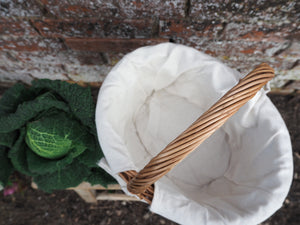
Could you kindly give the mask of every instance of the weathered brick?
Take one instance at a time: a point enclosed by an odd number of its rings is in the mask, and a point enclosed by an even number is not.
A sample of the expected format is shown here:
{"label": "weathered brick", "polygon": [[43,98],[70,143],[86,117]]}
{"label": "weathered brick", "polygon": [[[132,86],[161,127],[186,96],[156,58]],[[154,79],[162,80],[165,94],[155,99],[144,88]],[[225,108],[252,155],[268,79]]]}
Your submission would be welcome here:
{"label": "weathered brick", "polygon": [[24,69],[24,68],[21,62],[9,52],[1,51],[0,52],[0,78],[1,84],[4,83],[11,83],[11,84],[16,82],[19,81],[26,83],[30,83],[32,79],[32,78],[29,74],[22,70]]}
{"label": "weathered brick", "polygon": [[0,17],[35,17],[42,16],[43,14],[43,10],[36,0],[0,0]]}
{"label": "weathered brick", "polygon": [[75,0],[71,1],[65,0],[40,0],[44,5],[45,9],[51,14],[59,18],[75,18],[94,17],[98,18],[103,17],[116,17],[119,13],[119,9],[114,3],[114,1],[101,1],[79,0]]}
{"label": "weathered brick", "polygon": [[60,55],[64,55],[65,60],[63,61],[70,64],[75,64],[79,66],[82,65],[88,66],[93,65],[101,65],[108,64],[108,61],[102,53],[86,51],[77,51],[70,50],[62,52],[61,51]]}
{"label": "weathered brick", "polygon": [[108,65],[80,65],[82,66],[75,64],[66,64],[65,67],[69,79],[70,79],[77,82],[82,81],[87,83],[91,83],[98,84],[103,82],[107,74],[108,74],[112,67]]}
{"label": "weathered brick", "polygon": [[36,51],[30,51],[26,52],[20,51],[14,51],[9,53],[18,60],[18,64],[21,69],[15,69],[16,73],[21,73],[30,74],[31,77],[40,79],[44,78],[65,80],[68,79],[64,66],[64,58],[60,56],[61,52],[49,51],[42,51],[44,52]]}
{"label": "weathered brick", "polygon": [[291,0],[263,1],[249,0],[245,1],[237,0],[231,0],[227,1],[219,0],[206,1],[198,0],[191,0],[191,10],[190,17],[205,20],[214,20],[216,19],[227,22],[232,21],[246,21],[256,23],[260,21],[264,21],[274,23],[287,23],[292,22],[299,19],[299,2]]}
{"label": "weathered brick", "polygon": [[239,22],[233,23],[222,23],[219,21],[206,21],[200,22],[192,20],[160,20],[160,37],[169,38],[178,43],[179,43],[191,46],[208,53],[214,56],[221,55],[225,57],[235,56],[238,57],[243,57],[244,55],[259,54],[269,57],[275,55],[277,55],[289,47],[290,43],[288,36],[290,30],[297,29],[293,26],[277,26],[264,24],[260,28],[253,24]]}
{"label": "weathered brick", "polygon": [[228,29],[230,24],[227,25],[224,31],[224,38],[228,40],[233,39],[242,39],[250,41],[254,41],[275,42],[286,42],[289,38],[290,33],[294,33],[297,29],[294,25],[295,24],[291,24],[284,26],[279,26],[273,25],[263,24],[260,26],[253,24],[239,23],[235,28],[231,27],[233,29]]}
{"label": "weathered brick", "polygon": [[16,70],[15,67],[9,68],[11,67],[4,66],[6,67],[1,67],[0,65],[0,78],[1,86],[3,86],[3,84],[10,86],[17,82],[20,82],[30,84],[33,79],[30,74],[28,74],[21,70]]}
{"label": "weathered brick", "polygon": [[216,22],[208,21],[179,20],[160,20],[160,32],[159,34],[161,37],[168,38],[176,43],[178,43],[194,47],[200,50],[205,51],[213,56],[217,55],[215,49],[211,49],[207,48],[207,44],[211,42],[215,43],[216,42],[220,42],[220,38],[226,24],[221,23],[220,21]]}
{"label": "weathered brick", "polygon": [[65,64],[75,64],[79,66],[84,65],[102,65],[107,64],[107,62],[101,53],[93,52],[88,52],[68,50],[64,50],[60,51],[55,51],[33,52],[14,52],[10,54],[16,59],[14,60],[23,63],[32,63],[43,64],[51,66],[55,65],[63,68]]}
{"label": "weathered brick", "polygon": [[148,20],[130,19],[126,19],[122,20],[118,19],[103,18],[101,19],[55,19],[33,20],[32,22],[42,35],[46,37],[99,37],[130,38],[151,38],[153,31],[154,21],[150,19]]}
{"label": "weathered brick", "polygon": [[296,90],[300,90],[300,80],[296,80],[298,81],[294,81],[288,84],[283,88],[285,89]]}
{"label": "weathered brick", "polygon": [[76,82],[84,82],[98,86],[104,79],[111,67],[102,57],[102,53],[88,52],[81,52],[69,50],[64,51],[54,52],[42,51],[44,52],[16,52],[18,51],[11,52],[0,52],[0,75],[0,80],[12,80],[19,76],[21,80],[26,78],[26,84],[34,78],[39,79],[45,78],[52,79],[68,80]]}
{"label": "weathered brick", "polygon": [[242,39],[246,41],[255,41],[284,42],[288,39],[293,39],[290,35],[298,30],[296,23],[291,24],[284,26],[282,25],[280,26],[272,24],[261,23],[260,25],[241,22],[237,22],[223,23],[220,21],[200,21],[194,20],[181,19],[177,20],[160,20],[160,31],[159,35],[162,37],[167,37],[177,39],[184,39],[195,38],[197,39],[206,37],[212,41],[221,40],[238,40]]}
{"label": "weathered brick", "polygon": [[3,38],[3,36],[1,40],[0,38],[0,50],[4,50],[25,51],[45,51],[49,50],[54,51],[58,51],[66,48],[64,45],[60,40],[56,39],[52,39],[48,38],[49,39],[38,37],[23,37],[11,38],[13,37]]}
{"label": "weathered brick", "polygon": [[162,37],[168,37],[172,39],[181,39],[179,38],[187,39],[191,38],[191,40],[194,36],[199,37],[204,37],[210,39],[217,39],[223,31],[225,24],[224,24],[219,21],[215,22],[209,21],[204,21],[182,20],[160,20],[160,30],[159,35]]}
{"label": "weathered brick", "polygon": [[[291,80],[300,80],[300,42],[298,41],[293,41],[287,48],[280,52],[276,55],[276,59],[278,71],[276,78],[277,83],[284,84],[284,85],[290,81]],[[281,87],[278,85],[276,85],[276,87]]]}
{"label": "weathered brick", "polygon": [[[266,62],[275,68],[277,76],[272,82],[272,87],[283,87],[288,85],[290,80],[300,79],[299,74],[299,41],[300,1],[284,0],[273,1],[235,0],[223,1],[219,0],[205,1],[195,0],[137,1],[122,0],[118,1],[82,0],[0,0],[0,81],[6,80],[23,79],[28,81],[33,78],[65,79],[80,82],[86,82],[100,84],[112,66],[116,63],[128,52],[138,47],[170,40],[191,46],[218,58],[231,67],[245,73],[261,62]],[[69,48],[64,46],[64,39]],[[35,29],[29,25],[33,24]],[[40,33],[42,37],[36,36]]]}
{"label": "weathered brick", "polygon": [[125,56],[126,52],[125,53],[119,52],[105,52],[107,53],[103,53],[103,54],[106,59],[108,63],[108,64],[113,66],[115,65]]}
{"label": "weathered brick", "polygon": [[4,19],[0,19],[0,35],[20,36],[33,36],[38,35],[38,34],[30,24],[28,21],[21,20],[23,21],[18,20]]}
{"label": "weathered brick", "polygon": [[158,39],[111,39],[91,38],[66,38],[65,41],[66,45],[70,48],[75,50],[84,51],[105,52],[128,52],[133,50],[139,47],[156,44],[169,41],[167,40],[169,39],[156,38]]}
{"label": "weathered brick", "polygon": [[80,0],[76,0],[71,2],[66,0],[41,0],[45,7],[49,12],[57,17],[64,18],[75,18],[94,17],[98,18],[102,17],[123,18],[152,18],[153,16],[165,18],[180,17],[184,17],[185,15],[186,0],[175,0],[177,1],[169,0],[164,1],[158,0],[146,0],[142,1],[138,0],[134,1],[125,0],[113,1],[98,1]]}
{"label": "weathered brick", "polygon": [[299,60],[300,60],[300,41],[298,40],[294,40],[296,41],[293,41],[289,47],[285,51],[281,52],[278,56],[283,58],[287,60],[292,60],[290,61],[295,62]]}
{"label": "weathered brick", "polygon": [[186,0],[167,0],[163,1],[159,0],[146,0],[142,1],[138,0],[134,1],[128,0],[120,0],[118,2],[121,16],[127,18],[150,18],[154,16],[161,18],[181,18],[185,16],[186,6]]}

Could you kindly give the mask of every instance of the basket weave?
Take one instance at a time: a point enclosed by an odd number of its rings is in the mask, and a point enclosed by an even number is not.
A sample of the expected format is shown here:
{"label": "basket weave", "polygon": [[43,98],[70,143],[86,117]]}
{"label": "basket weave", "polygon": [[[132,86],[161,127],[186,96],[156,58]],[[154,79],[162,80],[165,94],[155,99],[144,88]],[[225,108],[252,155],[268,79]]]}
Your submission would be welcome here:
{"label": "basket weave", "polygon": [[166,174],[189,154],[194,150],[206,139],[211,135],[219,128],[234,114],[245,104],[270,80],[274,77],[274,71],[270,66],[265,63],[262,63],[246,76],[240,80],[238,84],[231,89],[211,107],[204,113],[189,127],[169,144],[156,156],[138,173],[132,170],[119,173],[120,177],[127,183],[127,189],[133,194],[135,194],[150,204],[151,204],[154,193],[154,183],[159,179]]}

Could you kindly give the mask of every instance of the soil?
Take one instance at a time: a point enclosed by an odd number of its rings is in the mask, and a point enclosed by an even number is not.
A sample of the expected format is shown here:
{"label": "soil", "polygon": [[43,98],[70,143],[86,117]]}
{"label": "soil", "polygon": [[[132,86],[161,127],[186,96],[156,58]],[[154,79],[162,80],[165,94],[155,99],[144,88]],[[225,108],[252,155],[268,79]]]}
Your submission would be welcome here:
{"label": "soil", "polygon": [[[77,194],[72,191],[56,191],[52,194],[48,194],[38,190],[33,190],[30,186],[30,179],[16,174],[15,178],[19,181],[20,185],[19,191],[9,196],[4,197],[2,193],[0,195],[0,225],[29,225],[42,224],[51,225],[70,224],[91,225],[95,224],[99,225],[140,224],[163,224],[170,225],[174,223],[158,215],[153,214],[149,210],[149,206],[143,203],[139,202],[111,201],[100,201],[96,204],[85,203]],[[293,148],[295,172],[294,173],[294,180],[290,192],[281,209],[276,212],[272,217],[263,223],[265,225],[269,224],[272,225],[283,225],[287,224],[292,225],[300,224],[300,94],[281,95],[273,94],[270,97],[282,115],[290,132]]]}

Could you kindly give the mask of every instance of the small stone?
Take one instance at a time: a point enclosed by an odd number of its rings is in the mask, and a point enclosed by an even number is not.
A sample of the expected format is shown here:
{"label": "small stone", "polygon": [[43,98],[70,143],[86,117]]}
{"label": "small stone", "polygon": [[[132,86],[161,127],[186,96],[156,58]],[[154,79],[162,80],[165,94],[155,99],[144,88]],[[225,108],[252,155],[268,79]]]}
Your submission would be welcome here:
{"label": "small stone", "polygon": [[162,219],[160,219],[160,224],[166,224],[166,221]]}
{"label": "small stone", "polygon": [[289,201],[291,200],[287,199],[283,202],[287,205],[291,202]]}
{"label": "small stone", "polygon": [[117,216],[121,216],[122,212],[121,210],[116,210],[116,214]]}
{"label": "small stone", "polygon": [[294,179],[298,179],[299,175],[298,177],[298,173],[294,173]]}
{"label": "small stone", "polygon": [[150,214],[148,213],[146,213],[143,217],[144,220],[146,220],[150,218]]}

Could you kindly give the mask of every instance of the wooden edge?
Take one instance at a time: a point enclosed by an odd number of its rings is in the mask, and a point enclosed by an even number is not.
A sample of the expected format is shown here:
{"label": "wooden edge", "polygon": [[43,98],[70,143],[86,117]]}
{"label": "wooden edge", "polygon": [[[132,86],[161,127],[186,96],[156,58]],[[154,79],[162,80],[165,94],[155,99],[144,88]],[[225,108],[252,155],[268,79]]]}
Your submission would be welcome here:
{"label": "wooden edge", "polygon": [[97,184],[99,185],[91,185],[91,184],[87,182],[83,182],[76,187],[68,188],[70,190],[81,189],[98,190],[121,190],[121,188],[119,184],[112,184],[107,186],[106,188],[101,185]]}
{"label": "wooden edge", "polygon": [[[87,182],[83,182],[76,187],[69,188],[66,190],[78,190],[76,189],[85,190],[122,190],[119,184],[114,184],[108,185],[108,187],[106,188],[100,185],[91,185],[91,184]],[[32,188],[34,189],[38,189],[38,187],[36,183],[32,182],[31,185]]]}
{"label": "wooden edge", "polygon": [[96,195],[96,200],[103,200],[120,201],[140,201],[140,200],[134,197],[125,195],[126,194],[112,193],[101,193]]}
{"label": "wooden edge", "polygon": [[85,202],[90,203],[97,203],[96,195],[96,191],[95,190],[79,189],[74,189],[74,190]]}
{"label": "wooden edge", "polygon": [[290,90],[272,90],[266,94],[280,95],[284,95],[282,96],[293,94],[300,94],[300,90],[288,89]]}
{"label": "wooden edge", "polygon": [[[127,196],[126,194],[118,193],[109,193],[105,192],[101,193],[96,193],[97,190],[101,191],[110,190],[121,190],[121,189],[120,185],[116,184],[108,185],[108,187],[106,188],[100,185],[91,185],[90,183],[86,182],[82,182],[81,184],[76,187],[65,189],[68,190],[72,190],[76,192],[85,202],[90,203],[97,203],[98,200],[119,201],[140,201],[140,200],[136,198],[131,196]],[[33,182],[32,181],[31,186],[34,189],[38,189],[37,183]]]}

